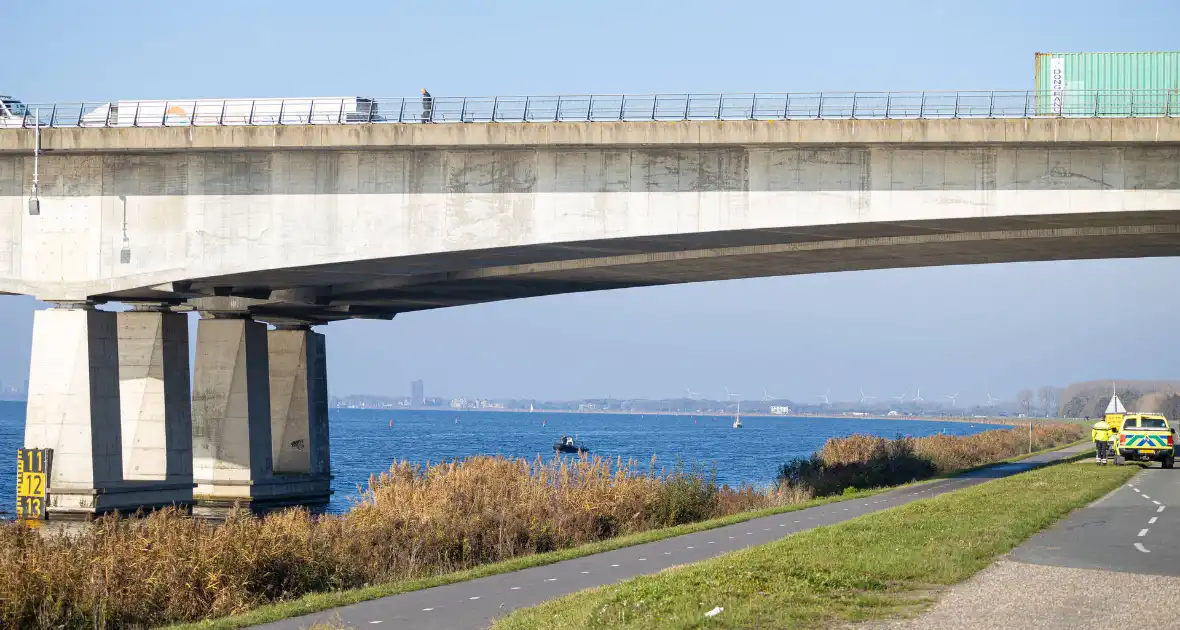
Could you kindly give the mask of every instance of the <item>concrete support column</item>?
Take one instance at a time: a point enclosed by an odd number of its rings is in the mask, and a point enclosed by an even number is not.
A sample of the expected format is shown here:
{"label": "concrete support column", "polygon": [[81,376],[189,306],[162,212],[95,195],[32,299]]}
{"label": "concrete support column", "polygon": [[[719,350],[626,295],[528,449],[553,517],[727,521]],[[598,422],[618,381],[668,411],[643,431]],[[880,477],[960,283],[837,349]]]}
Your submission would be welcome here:
{"label": "concrete support column", "polygon": [[186,314],[172,312],[164,305],[134,305],[134,310],[117,314],[123,465],[123,477],[128,480],[167,480],[188,482],[190,502],[193,474],[192,432],[189,361],[189,337]]}
{"label": "concrete support column", "polygon": [[91,303],[58,303],[53,309],[35,312],[24,446],[53,449],[46,515],[51,519],[87,518],[114,510],[133,512],[138,509],[185,503],[191,497],[192,481],[124,481],[123,472],[118,325],[116,313],[97,310]]}
{"label": "concrete support column", "polygon": [[47,512],[51,516],[74,514],[82,517],[111,509],[105,491],[118,488],[122,480],[118,351],[115,313],[96,310],[92,304],[62,303],[50,309],[35,312],[34,319],[24,445],[28,448],[52,448],[53,452]]}
{"label": "concrete support column", "polygon": [[195,513],[210,514],[236,504],[249,508],[268,494],[272,465],[267,336],[266,325],[243,317],[226,317],[221,314],[199,320],[192,395],[193,473],[197,485]]}
{"label": "concrete support column", "polygon": [[270,376],[272,454],[275,475],[304,474],[319,477],[330,476],[330,457],[325,340],[323,335],[312,331],[309,326],[282,325],[268,333]]}

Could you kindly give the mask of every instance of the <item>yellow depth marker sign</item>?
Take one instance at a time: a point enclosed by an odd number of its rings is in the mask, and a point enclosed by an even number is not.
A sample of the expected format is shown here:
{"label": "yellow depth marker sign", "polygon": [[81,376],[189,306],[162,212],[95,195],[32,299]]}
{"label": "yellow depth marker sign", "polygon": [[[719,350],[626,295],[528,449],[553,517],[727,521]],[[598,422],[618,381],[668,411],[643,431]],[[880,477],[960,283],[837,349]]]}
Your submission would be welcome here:
{"label": "yellow depth marker sign", "polygon": [[26,449],[22,448],[18,450],[17,473],[17,501],[16,510],[18,519],[43,520],[45,515],[47,488],[53,449]]}

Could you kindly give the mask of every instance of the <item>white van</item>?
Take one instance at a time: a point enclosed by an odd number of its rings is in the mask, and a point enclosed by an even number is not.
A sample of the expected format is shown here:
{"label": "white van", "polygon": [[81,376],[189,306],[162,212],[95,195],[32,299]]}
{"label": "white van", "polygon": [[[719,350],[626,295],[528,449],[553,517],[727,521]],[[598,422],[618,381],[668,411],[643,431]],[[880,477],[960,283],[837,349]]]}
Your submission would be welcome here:
{"label": "white van", "polygon": [[81,116],[80,126],[150,127],[171,126],[264,125],[331,124],[374,122],[381,120],[377,104],[373,99],[361,97],[314,97],[279,99],[213,99],[150,101],[121,101],[105,104]]}
{"label": "white van", "polygon": [[0,95],[0,128],[9,127],[25,127],[26,119],[31,119],[31,114],[23,103],[9,96]]}

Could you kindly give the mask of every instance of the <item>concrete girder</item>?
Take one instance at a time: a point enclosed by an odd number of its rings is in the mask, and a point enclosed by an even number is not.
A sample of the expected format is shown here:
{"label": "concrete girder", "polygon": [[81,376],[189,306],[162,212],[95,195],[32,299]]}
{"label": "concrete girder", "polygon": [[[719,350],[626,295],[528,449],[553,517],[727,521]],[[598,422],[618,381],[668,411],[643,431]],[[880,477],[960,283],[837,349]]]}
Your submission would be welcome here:
{"label": "concrete girder", "polygon": [[[890,266],[888,252],[955,249],[951,244],[920,239],[996,233],[993,262],[1028,258],[1020,243],[1006,243],[1004,235],[1054,229],[1180,224],[1180,145],[1176,122],[1068,121],[1015,124],[817,121],[816,125],[765,123],[592,126],[620,143],[596,141],[577,149],[554,143],[512,145],[514,134],[499,138],[492,150],[477,142],[366,151],[347,146],[295,151],[281,145],[213,151],[182,148],[148,155],[131,146],[106,154],[62,151],[43,160],[43,213],[9,226],[8,258],[0,257],[0,290],[30,292],[49,300],[158,299],[170,291],[275,302],[337,306],[402,292],[406,309],[534,295],[536,290],[489,292],[446,295],[444,284],[497,286],[490,277],[544,278],[552,292]],[[19,217],[28,158],[0,154],[0,205]],[[104,234],[117,234],[125,226],[135,255],[125,264]],[[504,130],[474,126],[446,130],[449,140],[480,133],[502,134]],[[805,264],[783,267],[758,263],[804,256]],[[719,135],[750,134],[745,142],[719,143]],[[1042,238],[1047,247],[1087,237]],[[421,295],[401,291],[406,284],[430,287]],[[1044,250],[1043,259],[1067,258],[1068,252]],[[650,142],[629,145],[627,129]],[[843,256],[832,256],[822,243],[837,243]],[[268,133],[301,134],[307,130],[269,129]],[[901,127],[915,134],[888,140]],[[795,132],[831,143],[803,142]],[[913,261],[893,256],[897,266],[913,266]],[[923,264],[957,264],[953,257]],[[886,239],[914,239],[893,247]]]}
{"label": "concrete girder", "polygon": [[[233,296],[211,296],[187,300],[187,304],[195,310],[214,318],[250,318],[274,324],[296,324],[319,325],[352,318],[375,319],[391,319],[396,313],[388,309],[376,308],[370,306],[346,304],[319,304]],[[282,294],[289,299],[294,295],[290,292]]]}
{"label": "concrete girder", "polygon": [[[479,123],[415,125],[396,124],[340,125],[194,126],[136,128],[44,128],[41,133],[41,150],[54,153],[157,152],[231,150],[366,150],[399,148],[502,149],[532,147],[645,147],[814,146],[884,144],[903,144],[935,148],[973,143],[1020,145],[1051,143],[1148,143],[1174,140],[1180,136],[1180,119],[1172,117],[1108,118],[1045,117],[1041,118],[963,118],[895,120],[867,119],[778,120],[707,120],[643,122],[579,122]],[[28,129],[0,130],[0,153],[32,154],[34,139]]]}
{"label": "concrete girder", "polygon": [[[1167,243],[1180,238],[1176,223],[1122,225],[1106,221],[1093,226],[1043,227],[1043,223],[1009,222],[1010,229],[986,232],[938,231],[927,230],[921,235],[826,240],[616,256],[539,264],[518,265],[309,288],[280,295],[315,296],[315,301],[340,300],[327,306],[307,307],[289,306],[290,313],[302,308],[303,317],[310,317],[319,309],[338,317],[355,317],[364,306],[388,313],[403,312],[562,293],[763,276],[921,266],[933,264],[979,264],[999,260],[1024,261],[1114,256],[1174,255]],[[1135,241],[1125,246],[1115,241]]]}

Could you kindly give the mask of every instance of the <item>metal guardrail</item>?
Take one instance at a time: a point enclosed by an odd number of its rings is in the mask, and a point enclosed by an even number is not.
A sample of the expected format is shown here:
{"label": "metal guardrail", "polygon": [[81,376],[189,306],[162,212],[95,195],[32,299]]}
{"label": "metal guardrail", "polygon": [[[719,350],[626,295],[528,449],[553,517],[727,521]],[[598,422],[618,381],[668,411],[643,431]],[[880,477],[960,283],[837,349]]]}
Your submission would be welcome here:
{"label": "metal guardrail", "polygon": [[721,94],[583,95],[499,97],[476,97],[303,99],[128,101],[118,103],[72,103],[24,104],[25,113],[0,119],[0,127],[140,127],[406,123],[573,122],[723,120],[887,119],[1162,117],[1180,116],[1180,90],[1087,90],[1079,91],[957,91]]}

